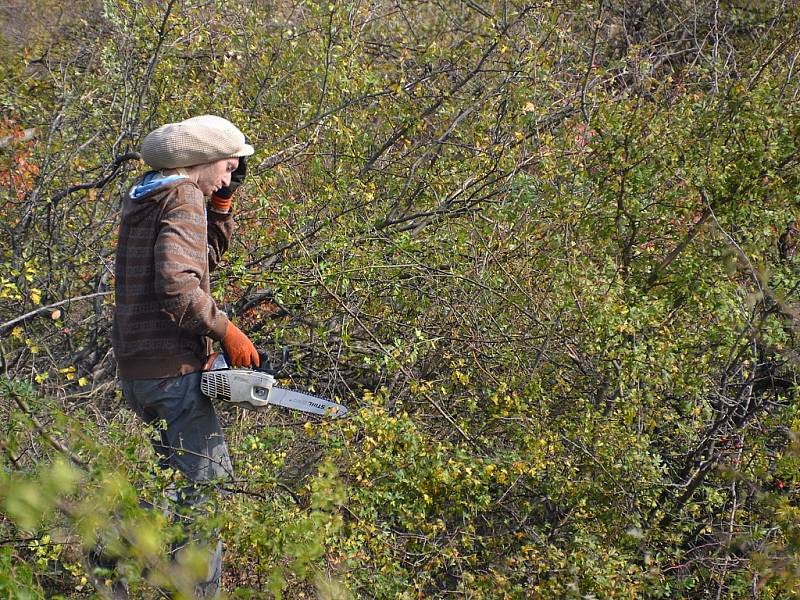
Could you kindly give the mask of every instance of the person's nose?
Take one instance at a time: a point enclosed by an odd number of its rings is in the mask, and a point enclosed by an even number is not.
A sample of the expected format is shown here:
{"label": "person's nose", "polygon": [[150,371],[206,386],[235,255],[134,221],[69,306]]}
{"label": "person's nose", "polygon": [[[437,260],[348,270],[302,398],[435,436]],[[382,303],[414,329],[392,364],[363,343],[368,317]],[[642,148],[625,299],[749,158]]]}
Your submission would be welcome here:
{"label": "person's nose", "polygon": [[224,177],[223,178],[223,187],[226,187],[230,185],[231,179],[231,173],[226,173]]}

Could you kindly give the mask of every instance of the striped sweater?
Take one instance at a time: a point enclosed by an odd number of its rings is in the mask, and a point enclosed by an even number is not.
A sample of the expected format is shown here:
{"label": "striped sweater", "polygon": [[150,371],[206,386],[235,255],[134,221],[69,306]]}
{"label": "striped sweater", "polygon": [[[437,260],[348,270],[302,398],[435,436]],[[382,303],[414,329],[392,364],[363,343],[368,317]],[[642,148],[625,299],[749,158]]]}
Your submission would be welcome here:
{"label": "striped sweater", "polygon": [[[214,269],[228,246],[233,228],[232,215],[207,211],[202,193],[195,184],[184,178],[172,178],[149,192],[147,187],[134,185],[123,199],[115,272],[115,293],[116,301],[112,334],[112,343],[121,379],[144,379],[173,377],[201,370],[206,358],[211,352],[212,340],[220,341],[225,336],[229,321],[210,295],[209,272]],[[134,199],[131,192],[136,189],[140,193]]]}

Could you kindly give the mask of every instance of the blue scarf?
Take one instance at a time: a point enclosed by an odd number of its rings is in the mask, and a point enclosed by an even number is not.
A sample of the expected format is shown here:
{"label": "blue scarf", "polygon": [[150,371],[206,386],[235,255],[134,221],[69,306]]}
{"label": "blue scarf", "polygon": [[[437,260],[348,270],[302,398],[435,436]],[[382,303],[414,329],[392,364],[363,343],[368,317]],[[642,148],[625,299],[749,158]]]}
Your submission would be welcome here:
{"label": "blue scarf", "polygon": [[155,171],[150,171],[144,177],[140,183],[132,187],[130,193],[130,197],[134,200],[139,200],[149,195],[167,185],[174,182],[186,178],[182,175],[173,175],[165,176]]}

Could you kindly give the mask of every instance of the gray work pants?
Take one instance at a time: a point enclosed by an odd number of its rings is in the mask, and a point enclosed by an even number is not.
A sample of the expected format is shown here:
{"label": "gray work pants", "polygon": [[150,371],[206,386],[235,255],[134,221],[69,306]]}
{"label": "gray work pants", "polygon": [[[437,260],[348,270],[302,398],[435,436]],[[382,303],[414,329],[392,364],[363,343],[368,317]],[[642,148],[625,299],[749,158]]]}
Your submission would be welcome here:
{"label": "gray work pants", "polygon": [[[162,466],[170,466],[182,472],[190,482],[173,497],[191,520],[191,511],[206,499],[204,482],[232,478],[232,468],[226,444],[212,403],[200,390],[201,372],[183,376],[165,379],[121,380],[123,394],[129,405],[144,422],[165,425],[159,428],[160,437],[152,441]],[[196,594],[197,598],[212,598],[218,593],[222,568],[222,540],[205,540],[214,550],[209,560],[207,580],[197,585]]]}

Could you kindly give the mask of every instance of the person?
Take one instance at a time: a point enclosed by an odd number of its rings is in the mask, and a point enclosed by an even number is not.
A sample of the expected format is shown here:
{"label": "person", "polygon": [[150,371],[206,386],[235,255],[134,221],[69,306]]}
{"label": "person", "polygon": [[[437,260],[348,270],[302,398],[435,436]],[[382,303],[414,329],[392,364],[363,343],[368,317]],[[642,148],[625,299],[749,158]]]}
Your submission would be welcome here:
{"label": "person", "polygon": [[[152,442],[162,464],[179,470],[188,481],[176,496],[178,504],[191,508],[204,501],[207,487],[203,483],[232,477],[232,466],[214,406],[200,391],[201,373],[212,352],[213,341],[220,342],[232,366],[259,366],[259,356],[253,344],[222,312],[210,294],[209,273],[217,266],[228,247],[233,229],[232,196],[246,176],[246,158],[255,152],[240,130],[227,120],[210,114],[160,126],[145,137],[141,149],[142,160],[152,169],[136,180],[123,199],[115,268],[115,305],[112,339],[122,392],[128,404],[145,423],[160,424],[159,437]],[[208,566],[208,577],[196,587],[196,597],[213,597],[219,589],[222,564],[222,540],[211,541],[212,550]]]}

